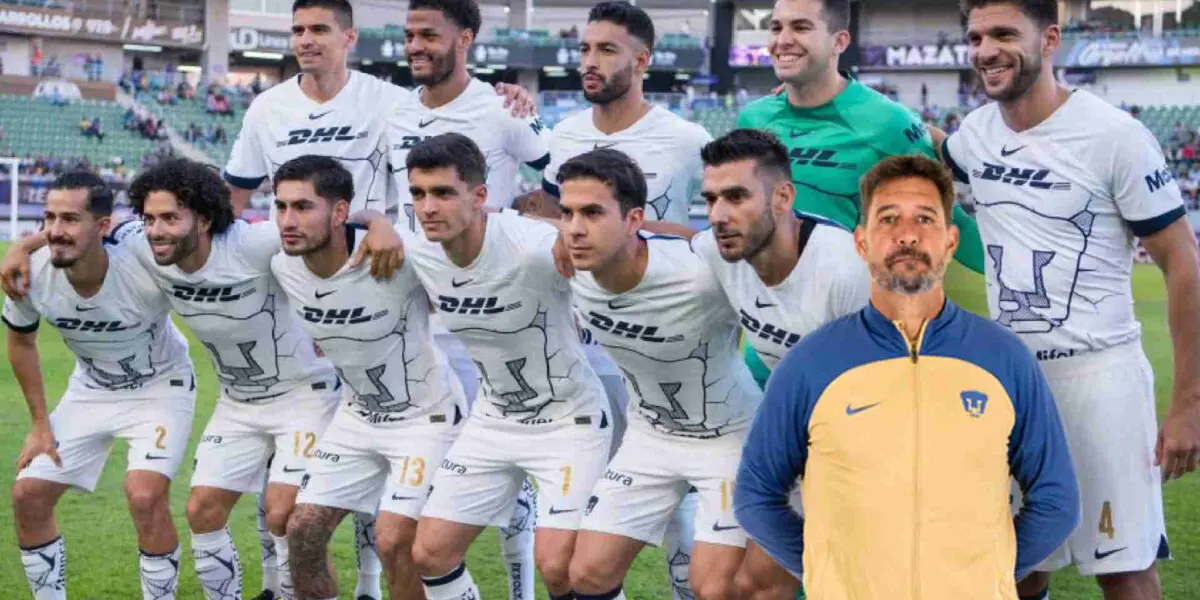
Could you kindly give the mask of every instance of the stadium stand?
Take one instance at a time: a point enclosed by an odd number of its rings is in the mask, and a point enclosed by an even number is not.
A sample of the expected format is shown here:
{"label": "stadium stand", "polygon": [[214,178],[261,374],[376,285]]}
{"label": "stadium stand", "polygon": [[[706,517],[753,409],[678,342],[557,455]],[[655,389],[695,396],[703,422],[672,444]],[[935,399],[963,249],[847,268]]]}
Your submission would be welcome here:
{"label": "stadium stand", "polygon": [[[155,143],[124,131],[120,126],[125,108],[114,102],[86,99],[77,100],[66,106],[56,106],[48,100],[12,95],[0,95],[0,125],[6,134],[0,144],[0,154],[31,157],[56,155],[85,158],[93,165],[110,164],[117,158],[123,165],[139,165],[143,156],[154,151]],[[81,118],[92,119],[99,117],[105,134],[102,139],[82,135],[80,127]]]}

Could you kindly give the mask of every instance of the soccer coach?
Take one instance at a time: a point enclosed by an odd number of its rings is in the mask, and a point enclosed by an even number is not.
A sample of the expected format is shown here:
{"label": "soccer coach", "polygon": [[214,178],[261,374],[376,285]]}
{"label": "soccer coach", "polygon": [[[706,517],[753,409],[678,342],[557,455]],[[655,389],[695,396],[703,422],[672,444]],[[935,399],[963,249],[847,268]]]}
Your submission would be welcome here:
{"label": "soccer coach", "polygon": [[[802,582],[811,600],[956,600],[964,598],[1017,599],[1016,583],[1066,539],[1079,520],[1079,493],[1063,429],[1047,384],[1033,356],[1013,333],[946,300],[941,280],[958,244],[958,230],[951,222],[954,194],[949,172],[932,160],[917,156],[890,156],[861,179],[862,222],[854,232],[858,253],[867,261],[873,279],[870,304],[861,311],[827,325],[796,345],[776,368],[744,448],[734,494],[736,516],[750,537]],[[1014,521],[1009,506],[1010,474],[1019,484],[1028,502]],[[800,476],[805,517],[788,508],[788,492]]]}

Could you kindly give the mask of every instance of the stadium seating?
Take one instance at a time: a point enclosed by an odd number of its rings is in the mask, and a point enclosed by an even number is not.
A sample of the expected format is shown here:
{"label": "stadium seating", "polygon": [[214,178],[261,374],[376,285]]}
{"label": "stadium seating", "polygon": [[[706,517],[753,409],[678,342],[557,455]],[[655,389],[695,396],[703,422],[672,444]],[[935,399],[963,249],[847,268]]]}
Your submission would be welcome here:
{"label": "stadium seating", "polygon": [[[154,149],[154,143],[121,129],[121,119],[126,109],[117,103],[85,99],[73,101],[69,106],[54,106],[47,100],[22,96],[0,95],[0,123],[6,134],[0,146],[0,155],[46,155],[86,157],[94,164],[103,164],[119,156],[125,165],[133,167],[139,164],[142,156]],[[92,138],[84,138],[79,130],[80,117],[92,118],[100,117],[105,135],[103,143]]]}
{"label": "stadium seating", "polygon": [[194,144],[213,159],[216,164],[224,165],[227,160],[244,114],[241,99],[236,96],[229,96],[234,110],[234,117],[206,113],[205,106],[205,98],[199,95],[192,100],[178,99],[175,105],[160,105],[155,98],[147,94],[139,93],[138,100],[152,112],[163,118],[170,129],[181,135],[190,124],[195,123],[203,129],[207,125],[223,125],[227,134],[227,142],[220,144],[200,143]]}
{"label": "stadium seating", "polygon": [[[494,27],[488,37],[482,37],[481,42],[541,46],[559,46],[565,42],[578,43],[577,39],[563,38],[543,29],[522,30],[505,27]],[[702,41],[695,37],[681,33],[664,33],[656,43],[656,47],[664,49],[679,48],[702,48]],[[403,25],[388,24],[381,28],[364,28],[359,30],[360,37],[373,38],[403,39]]]}

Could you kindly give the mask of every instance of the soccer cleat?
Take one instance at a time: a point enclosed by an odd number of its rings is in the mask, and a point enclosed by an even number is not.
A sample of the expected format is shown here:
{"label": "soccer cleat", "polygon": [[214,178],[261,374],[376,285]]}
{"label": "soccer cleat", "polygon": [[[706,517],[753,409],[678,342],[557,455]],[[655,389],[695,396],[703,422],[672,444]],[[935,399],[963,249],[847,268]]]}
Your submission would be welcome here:
{"label": "soccer cleat", "polygon": [[380,600],[366,594],[358,596],[356,600]]}

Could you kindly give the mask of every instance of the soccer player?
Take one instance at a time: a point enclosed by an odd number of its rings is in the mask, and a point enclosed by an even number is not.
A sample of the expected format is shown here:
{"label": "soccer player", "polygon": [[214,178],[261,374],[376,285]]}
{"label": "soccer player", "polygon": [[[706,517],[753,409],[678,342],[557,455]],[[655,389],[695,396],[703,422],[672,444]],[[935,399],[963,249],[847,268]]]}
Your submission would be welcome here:
{"label": "soccer player", "polygon": [[[643,94],[643,78],[651,62],[655,37],[653,22],[645,11],[623,0],[596,4],[588,13],[588,22],[580,42],[580,68],[584,98],[593,106],[569,116],[556,125],[550,136],[550,163],[544,173],[543,191],[554,199],[559,196],[556,176],[559,166],[572,157],[597,148],[614,148],[633,158],[646,174],[648,191],[646,220],[673,223],[679,227],[660,230],[674,232],[688,227],[690,203],[698,191],[701,170],[698,150],[712,138],[702,127],[646,100]],[[555,217],[555,208],[547,206],[538,212]]]}
{"label": "soccer player", "polygon": [[[862,188],[864,223],[855,230],[856,248],[869,267],[873,279],[869,306],[827,325],[799,342],[778,365],[747,439],[734,490],[736,516],[748,534],[792,574],[803,574],[806,591],[815,598],[870,600],[955,600],[963,598],[1017,599],[1016,582],[1066,538],[1079,520],[1079,497],[1067,441],[1045,379],[1031,353],[1010,332],[947,301],[941,283],[959,238],[951,219],[955,191],[947,169],[921,155],[886,158],[864,176]],[[1010,472],[1025,492],[1029,503],[1014,522],[1007,507]],[[789,494],[800,475],[805,511],[803,519],[789,505]]]}
{"label": "soccer player", "polygon": [[[85,172],[68,172],[53,182],[44,209],[44,230],[50,245],[32,254],[32,266],[23,279],[29,291],[21,300],[11,296],[4,301],[3,320],[8,329],[7,356],[30,411],[32,426],[17,460],[17,479],[11,494],[22,564],[35,600],[66,600],[65,543],[54,520],[54,508],[68,488],[93,491],[116,438],[128,442],[128,467],[124,487],[137,537],[144,600],[174,599],[178,580],[179,539],[171,517],[168,494],[170,482],[185,453],[194,409],[195,381],[186,341],[169,320],[167,300],[145,269],[132,258],[113,251],[103,242],[110,224],[114,194],[97,175]],[[56,328],[77,361],[63,398],[48,416],[37,341],[39,320],[43,317]]]}
{"label": "soccer player", "polygon": [[735,597],[733,581],[744,554],[745,536],[732,514],[732,487],[745,431],[762,396],[738,352],[738,314],[728,303],[714,274],[683,237],[655,236],[640,231],[647,200],[646,178],[637,164],[616,149],[598,149],[573,157],[559,167],[556,182],[561,190],[562,229],[577,275],[571,280],[576,302],[597,341],[612,355],[623,372],[636,409],[625,439],[588,501],[571,566],[572,589],[580,599],[624,598],[621,581],[644,544],[660,544],[668,522],[691,487],[697,488],[700,507],[694,526],[696,541],[690,564],[691,590],[700,599]]}
{"label": "soccer player", "polygon": [[[519,118],[510,113],[490,86],[472,77],[467,68],[469,52],[483,22],[476,0],[413,0],[407,11],[405,52],[414,80],[421,87],[399,101],[387,119],[387,135],[393,180],[391,190],[399,197],[400,223],[415,233],[418,229],[405,166],[407,154],[418,142],[441,133],[456,132],[469,137],[482,151],[487,162],[488,207],[497,210],[512,205],[520,163],[541,171],[549,160],[546,132],[537,116]],[[509,582],[510,600],[531,600],[534,594],[533,517],[536,513],[536,494],[531,485],[523,485],[514,515],[508,526],[497,529]],[[460,342],[444,328],[435,314],[431,325],[435,338],[468,391],[469,402],[475,399],[479,376],[474,363]]]}
{"label": "soccer player", "polygon": [[588,363],[573,320],[569,281],[557,273],[552,253],[559,232],[554,226],[507,212],[486,213],[485,157],[468,137],[450,132],[422,142],[407,155],[406,164],[414,206],[424,234],[405,248],[406,261],[412,261],[445,326],[461,340],[479,368],[482,389],[461,436],[443,461],[433,491],[423,511],[413,551],[429,600],[446,600],[479,595],[462,560],[469,545],[487,525],[507,522],[512,500],[528,475],[537,482],[539,490],[535,557],[545,585],[554,598],[570,595],[569,567],[578,524],[589,495],[608,458],[611,430],[604,389]]}
{"label": "soccer player", "polygon": [[[1107,599],[1155,599],[1161,595],[1154,561],[1169,558],[1160,485],[1194,469],[1200,454],[1200,282],[1196,242],[1177,186],[1156,139],[1140,122],[1085,90],[1066,90],[1056,82],[1051,58],[1061,42],[1055,1],[965,1],[972,63],[993,103],[972,112],[943,146],[943,157],[960,181],[970,183],[987,252],[988,307],[992,317],[1018,334],[1041,362],[1063,419],[1082,494],[1082,522],[1071,538],[1020,587],[1023,597],[1047,597],[1049,572],[1073,563],[1083,575],[1095,576]],[[1165,274],[1175,371],[1171,401],[1160,428],[1156,421],[1153,373],[1142,348],[1131,290],[1131,273],[1136,237]]]}
{"label": "soccer player", "polygon": [[428,327],[430,301],[409,263],[386,281],[375,281],[366,269],[352,267],[350,259],[361,230],[348,227],[349,203],[354,194],[352,176],[334,158],[306,155],[283,164],[273,180],[283,252],[272,259],[272,271],[301,317],[298,322],[335,366],[350,401],[342,405],[317,446],[305,476],[288,531],[297,595],[306,598],[337,598],[337,590],[326,561],[328,543],[336,527],[349,511],[372,513],[378,504],[377,546],[385,566],[392,598],[425,598],[411,559],[411,544],[435,469],[458,435],[465,412],[463,391],[440,350],[433,344]]}
{"label": "soccer player", "polygon": [[[870,276],[854,248],[853,235],[836,223],[811,215],[797,213],[793,207],[796,191],[791,179],[786,148],[771,134],[760,130],[738,129],[703,147],[704,174],[702,194],[707,204],[710,228],[692,238],[692,248],[709,263],[730,303],[739,314],[745,340],[769,370],[774,368],[792,346],[819,327],[866,306],[870,291]],[[800,588],[799,583],[751,541],[737,578],[740,596],[750,598],[794,598]],[[800,510],[798,488],[791,504]]]}

